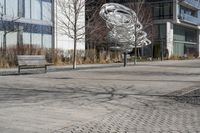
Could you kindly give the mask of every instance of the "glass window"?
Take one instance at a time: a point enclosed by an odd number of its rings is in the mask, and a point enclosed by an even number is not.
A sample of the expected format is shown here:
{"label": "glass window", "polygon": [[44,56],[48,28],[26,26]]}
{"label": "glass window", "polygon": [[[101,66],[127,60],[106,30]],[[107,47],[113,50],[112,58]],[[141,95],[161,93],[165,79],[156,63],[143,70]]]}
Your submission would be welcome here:
{"label": "glass window", "polygon": [[3,46],[3,33],[5,32],[1,31],[0,32],[0,48],[4,47]]}
{"label": "glass window", "polygon": [[166,25],[165,24],[161,24],[160,26],[159,24],[159,37],[162,39],[166,38]]}
{"label": "glass window", "polygon": [[173,17],[173,3],[171,2],[163,2],[165,3],[160,3],[152,4],[153,8],[153,17],[156,19],[169,19]]}
{"label": "glass window", "polygon": [[169,16],[170,14],[170,3],[166,3],[164,6],[164,16]]}
{"label": "glass window", "polygon": [[4,0],[0,0],[1,7],[2,6],[4,6]]}
{"label": "glass window", "polygon": [[6,37],[6,43],[7,47],[10,47],[18,45],[17,44],[17,32],[11,32],[7,34]]}
{"label": "glass window", "polygon": [[174,42],[174,48],[173,52],[174,50],[174,55],[181,56],[185,55],[184,54],[184,43],[180,43]]}
{"label": "glass window", "polygon": [[19,0],[18,3],[18,8],[19,6],[18,11],[18,16],[20,17],[24,17],[24,0]]}
{"label": "glass window", "polygon": [[41,0],[32,0],[31,3],[31,15],[32,19],[42,20],[41,19]]}
{"label": "glass window", "polygon": [[32,33],[32,45],[37,45],[35,46],[41,47],[42,45],[42,34],[36,33]]}
{"label": "glass window", "polygon": [[51,11],[52,13],[51,8],[51,3],[49,2],[42,1],[42,19],[47,21],[51,21]]}
{"label": "glass window", "polygon": [[154,4],[153,9],[154,13],[153,14],[155,18],[159,18],[159,4]]}
{"label": "glass window", "polygon": [[43,34],[43,48],[51,48],[52,46],[52,35],[47,34]]}
{"label": "glass window", "polygon": [[[0,12],[3,13],[4,13],[4,12],[5,8],[4,10],[5,5],[4,4],[4,0],[0,0]],[[2,7],[3,7],[3,8],[2,9]],[[2,12],[2,10],[3,10],[3,11]]]}
{"label": "glass window", "polygon": [[31,43],[31,34],[26,32],[24,32],[23,35],[23,45],[30,45]]}
{"label": "glass window", "polygon": [[185,40],[188,42],[197,42],[197,34],[196,30],[186,29],[185,30]]}
{"label": "glass window", "polygon": [[166,37],[166,25],[164,24],[157,24],[159,25],[155,25],[155,39],[161,40],[159,39],[165,39]]}
{"label": "glass window", "polygon": [[6,3],[6,15],[10,16],[14,17],[12,16],[17,17],[18,15],[18,0],[7,0]]}
{"label": "glass window", "polygon": [[175,25],[174,28],[174,40],[181,41],[192,42],[196,43],[197,41],[197,31],[192,29],[188,29],[180,26]]}
{"label": "glass window", "polygon": [[31,1],[32,0],[25,0],[25,18],[31,19],[30,18],[30,11],[31,7],[30,9]]}

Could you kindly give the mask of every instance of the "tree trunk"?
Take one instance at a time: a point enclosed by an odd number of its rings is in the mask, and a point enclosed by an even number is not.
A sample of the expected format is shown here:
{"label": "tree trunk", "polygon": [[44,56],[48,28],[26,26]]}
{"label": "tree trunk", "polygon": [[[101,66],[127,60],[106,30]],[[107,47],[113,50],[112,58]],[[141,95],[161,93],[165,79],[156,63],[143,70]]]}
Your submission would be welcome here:
{"label": "tree trunk", "polygon": [[74,47],[73,60],[73,69],[76,69],[76,47],[77,43],[76,45],[77,41],[75,36],[74,41]]}
{"label": "tree trunk", "polygon": [[124,67],[128,66],[127,65],[127,52],[125,50],[124,55]]}
{"label": "tree trunk", "polygon": [[7,48],[6,43],[6,33],[4,33],[3,38],[3,55],[7,54],[6,53],[6,46]]}

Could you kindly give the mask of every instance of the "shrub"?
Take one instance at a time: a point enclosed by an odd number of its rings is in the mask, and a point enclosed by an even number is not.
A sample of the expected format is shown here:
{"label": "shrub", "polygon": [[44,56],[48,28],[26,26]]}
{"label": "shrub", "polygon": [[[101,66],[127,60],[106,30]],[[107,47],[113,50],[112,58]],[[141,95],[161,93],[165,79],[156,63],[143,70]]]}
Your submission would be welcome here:
{"label": "shrub", "polygon": [[[7,48],[6,52],[1,51],[0,54],[0,67],[3,68],[16,67],[17,63],[17,55],[45,55],[48,62],[51,62],[55,64],[56,65],[63,65],[72,64],[73,58],[73,50],[69,50],[53,49],[49,49],[39,48],[35,46],[23,45],[23,46]],[[121,53],[119,52],[112,52],[104,51],[98,52],[94,49],[89,49],[91,50],[77,50],[77,64],[84,64],[103,63],[117,62],[121,61]]]}

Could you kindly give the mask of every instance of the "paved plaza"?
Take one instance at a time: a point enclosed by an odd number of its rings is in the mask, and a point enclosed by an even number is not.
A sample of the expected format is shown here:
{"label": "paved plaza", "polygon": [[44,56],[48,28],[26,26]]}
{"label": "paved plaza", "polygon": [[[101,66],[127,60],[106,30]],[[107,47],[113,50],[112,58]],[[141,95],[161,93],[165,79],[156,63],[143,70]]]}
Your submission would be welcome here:
{"label": "paved plaza", "polygon": [[136,66],[130,63],[125,69],[122,64],[99,65],[80,65],[78,70],[72,70],[68,67],[50,67],[48,73],[42,73],[43,70],[31,70],[31,74],[25,70],[22,75],[16,75],[17,69],[0,69],[0,133],[200,133],[200,60],[185,60],[181,61],[147,62],[138,63]]}

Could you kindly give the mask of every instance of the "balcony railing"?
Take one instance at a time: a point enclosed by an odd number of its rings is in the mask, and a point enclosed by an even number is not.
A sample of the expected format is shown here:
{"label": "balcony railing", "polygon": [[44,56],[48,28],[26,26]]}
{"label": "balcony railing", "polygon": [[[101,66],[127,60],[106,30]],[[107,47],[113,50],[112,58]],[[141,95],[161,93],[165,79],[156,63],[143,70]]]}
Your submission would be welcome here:
{"label": "balcony railing", "polygon": [[198,0],[180,0],[181,2],[185,2],[184,3],[189,5],[195,8],[200,9],[200,1]]}
{"label": "balcony railing", "polygon": [[196,25],[200,25],[200,18],[195,17],[187,14],[180,14],[179,17],[180,20],[182,21]]}

